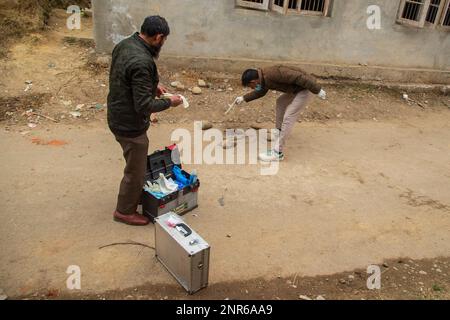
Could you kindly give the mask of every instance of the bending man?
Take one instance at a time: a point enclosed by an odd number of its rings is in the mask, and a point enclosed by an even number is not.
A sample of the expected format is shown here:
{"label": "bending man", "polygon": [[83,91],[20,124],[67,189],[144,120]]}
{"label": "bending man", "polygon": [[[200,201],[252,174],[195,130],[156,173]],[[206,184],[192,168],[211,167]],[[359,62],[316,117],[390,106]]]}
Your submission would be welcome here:
{"label": "bending man", "polygon": [[273,161],[280,161],[284,160],[284,150],[286,142],[301,114],[313,94],[317,94],[321,99],[326,99],[326,93],[317,82],[316,79],[299,68],[287,66],[275,66],[262,69],[250,69],[243,72],[242,81],[243,86],[252,88],[254,91],[242,97],[236,99],[237,104],[248,102],[264,97],[269,90],[276,90],[284,93],[277,99],[276,114],[276,128],[278,132],[274,149],[268,151],[259,155],[260,160],[268,162]]}

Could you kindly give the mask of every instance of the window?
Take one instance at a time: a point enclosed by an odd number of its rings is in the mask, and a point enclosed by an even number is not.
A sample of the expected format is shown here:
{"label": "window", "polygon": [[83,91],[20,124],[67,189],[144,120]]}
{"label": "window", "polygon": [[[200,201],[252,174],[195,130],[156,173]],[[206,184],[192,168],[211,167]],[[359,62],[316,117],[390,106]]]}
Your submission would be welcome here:
{"label": "window", "polygon": [[449,28],[450,30],[450,0],[448,0],[446,5],[443,11],[441,22],[441,25],[446,28]]}
{"label": "window", "polygon": [[273,10],[284,14],[288,13],[314,15],[323,16],[327,16],[329,4],[330,0],[274,0],[272,6]]}
{"label": "window", "polygon": [[263,10],[268,10],[269,6],[269,0],[237,0],[237,5],[244,7]]}
{"label": "window", "polygon": [[449,25],[448,17],[449,13],[450,0],[402,0],[400,3],[400,7],[398,21],[400,23],[418,27],[430,27],[434,28],[440,24],[445,27]]}
{"label": "window", "polygon": [[298,14],[309,15],[324,16],[328,16],[329,9],[331,0],[264,0],[236,0],[238,6],[253,8],[264,10],[269,10],[269,8],[274,11],[284,14]]}
{"label": "window", "polygon": [[436,22],[437,18],[440,8],[440,4],[441,0],[432,0],[429,7],[426,17],[425,21],[428,23],[434,24]]}

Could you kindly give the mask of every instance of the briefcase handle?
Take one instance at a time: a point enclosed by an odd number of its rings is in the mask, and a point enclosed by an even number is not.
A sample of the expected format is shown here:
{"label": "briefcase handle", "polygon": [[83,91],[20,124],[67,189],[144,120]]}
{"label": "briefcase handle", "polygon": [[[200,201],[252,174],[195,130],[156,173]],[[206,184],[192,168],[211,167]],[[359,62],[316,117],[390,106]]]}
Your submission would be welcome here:
{"label": "briefcase handle", "polygon": [[[189,237],[192,233],[192,231],[186,224],[182,223],[178,224],[175,226],[178,227],[177,230],[181,232],[185,237]],[[179,230],[178,228],[180,228],[184,230]]]}

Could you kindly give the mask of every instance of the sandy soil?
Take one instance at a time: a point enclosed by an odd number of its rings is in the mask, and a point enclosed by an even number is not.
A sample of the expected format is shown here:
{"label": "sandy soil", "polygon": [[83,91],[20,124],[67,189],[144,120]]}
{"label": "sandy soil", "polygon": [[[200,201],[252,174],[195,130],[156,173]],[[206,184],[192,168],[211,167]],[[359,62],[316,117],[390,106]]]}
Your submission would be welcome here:
{"label": "sandy soil", "polygon": [[[186,216],[187,221],[212,244],[211,287],[193,298],[235,299],[248,298],[297,299],[299,295],[322,296],[328,299],[379,298],[448,299],[450,242],[450,124],[449,97],[432,94],[409,94],[420,104],[405,101],[400,92],[374,87],[327,85],[330,98],[325,102],[313,100],[295,130],[287,152],[287,159],[276,176],[260,176],[260,165],[189,165],[188,170],[197,169],[202,183],[199,209]],[[120,149],[107,129],[104,104],[107,92],[107,67],[98,61],[90,44],[91,22],[86,20],[82,31],[70,32],[63,30],[64,12],[56,11],[48,31],[33,35],[12,47],[9,60],[0,61],[0,141],[2,169],[0,173],[0,287],[11,297],[42,298],[186,298],[175,282],[155,260],[153,251],[142,247],[123,246],[99,249],[103,245],[118,242],[136,241],[152,246],[154,241],[154,227],[135,228],[113,223],[111,215],[123,166]],[[161,65],[162,82],[181,81],[190,89],[201,78],[211,84],[197,97],[186,90],[179,91],[191,101],[192,108],[188,111],[179,109],[160,114],[150,132],[151,151],[170,144],[170,132],[180,127],[193,130],[193,120],[209,120],[218,128],[247,128],[255,123],[268,129],[273,126],[275,92],[265,99],[238,109],[227,117],[222,114],[234,97],[245,92],[238,84],[238,75],[170,69]],[[381,292],[369,292],[365,286],[365,268],[372,264],[382,265],[387,260],[385,284]],[[79,265],[82,270],[82,292],[72,294],[65,289],[68,265]],[[24,93],[27,81],[32,81],[32,88]],[[80,112],[82,117],[73,117],[72,112]]]}

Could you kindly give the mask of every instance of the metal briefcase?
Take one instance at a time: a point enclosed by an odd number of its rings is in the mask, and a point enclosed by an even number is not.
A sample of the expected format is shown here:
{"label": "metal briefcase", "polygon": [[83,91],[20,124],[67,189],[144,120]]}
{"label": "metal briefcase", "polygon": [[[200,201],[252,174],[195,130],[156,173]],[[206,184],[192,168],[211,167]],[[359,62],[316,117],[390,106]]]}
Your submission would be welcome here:
{"label": "metal briefcase", "polygon": [[185,289],[191,294],[193,294],[202,289],[208,286],[209,273],[210,245],[185,223],[180,216],[174,213],[170,212],[155,219],[155,237],[156,257]]}

